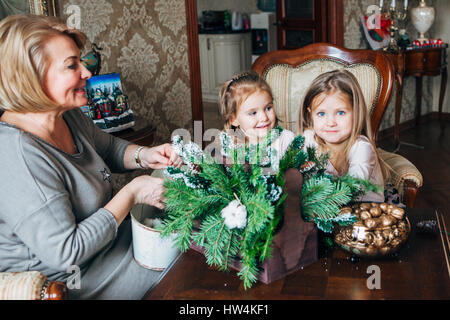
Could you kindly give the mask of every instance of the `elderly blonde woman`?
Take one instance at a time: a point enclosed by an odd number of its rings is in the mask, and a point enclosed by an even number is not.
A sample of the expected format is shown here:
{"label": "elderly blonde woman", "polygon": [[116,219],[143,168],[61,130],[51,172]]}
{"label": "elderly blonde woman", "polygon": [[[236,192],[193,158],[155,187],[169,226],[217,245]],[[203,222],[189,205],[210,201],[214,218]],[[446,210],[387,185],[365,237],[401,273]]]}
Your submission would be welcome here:
{"label": "elderly blonde woman", "polygon": [[157,169],[170,165],[179,166],[181,161],[168,144],[152,148],[137,146],[102,132],[78,108],[87,104],[85,85],[91,74],[80,62],[80,51],[86,39],[80,31],[70,29],[55,18],[29,15],[8,16],[0,22],[0,243],[0,271],[15,271],[38,270],[53,280],[65,281],[72,275],[66,271],[74,265],[81,269],[80,289],[70,290],[70,297],[89,299],[139,299],[159,278],[161,273],[142,268],[133,260],[129,219],[123,220],[135,204],[144,203],[162,208],[164,190],[161,179],[143,175],[134,179],[113,196],[109,176],[111,172],[119,172],[140,167]]}

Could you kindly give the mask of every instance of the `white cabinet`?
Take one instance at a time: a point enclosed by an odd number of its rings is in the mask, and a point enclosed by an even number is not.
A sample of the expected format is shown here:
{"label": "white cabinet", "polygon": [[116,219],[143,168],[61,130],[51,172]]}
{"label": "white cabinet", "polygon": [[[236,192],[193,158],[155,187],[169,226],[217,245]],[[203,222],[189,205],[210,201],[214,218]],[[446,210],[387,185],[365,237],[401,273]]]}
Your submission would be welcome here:
{"label": "white cabinet", "polygon": [[235,75],[251,68],[251,33],[234,33],[232,34],[199,34],[200,62],[202,90],[203,100],[210,102],[218,102],[218,94],[223,83],[231,78]]}

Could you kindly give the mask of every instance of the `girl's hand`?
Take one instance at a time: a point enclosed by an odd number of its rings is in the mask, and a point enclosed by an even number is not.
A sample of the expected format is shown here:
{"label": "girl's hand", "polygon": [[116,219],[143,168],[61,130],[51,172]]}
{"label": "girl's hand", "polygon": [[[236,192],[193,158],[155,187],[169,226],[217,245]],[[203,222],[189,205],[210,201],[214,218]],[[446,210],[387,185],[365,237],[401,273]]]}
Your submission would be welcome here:
{"label": "girl's hand", "polygon": [[161,178],[152,177],[147,175],[143,175],[135,178],[129,183],[132,188],[132,193],[134,196],[134,204],[145,204],[149,205],[154,206],[160,209],[165,209],[165,199],[164,197],[165,189],[163,185],[164,180]]}
{"label": "girl's hand", "polygon": [[179,168],[182,164],[182,160],[175,152],[170,144],[166,143],[155,147],[142,149],[139,156],[141,162],[143,166],[153,169],[162,169],[168,166],[173,166]]}

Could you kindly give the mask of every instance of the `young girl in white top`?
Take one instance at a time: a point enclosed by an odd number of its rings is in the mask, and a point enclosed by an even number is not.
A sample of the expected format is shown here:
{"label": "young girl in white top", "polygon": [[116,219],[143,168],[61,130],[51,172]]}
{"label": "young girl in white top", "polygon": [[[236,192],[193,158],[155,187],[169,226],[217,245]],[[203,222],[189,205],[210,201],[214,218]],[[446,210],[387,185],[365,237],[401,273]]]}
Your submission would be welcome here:
{"label": "young girl in white top", "polygon": [[277,126],[278,120],[274,108],[272,91],[267,82],[254,72],[245,72],[234,77],[230,80],[224,83],[220,91],[219,98],[219,111],[224,121],[224,128],[226,132],[234,132],[233,137],[239,137],[239,132],[242,139],[236,139],[240,143],[256,144],[264,142],[267,135],[273,129],[277,129],[277,138],[272,141],[266,141],[270,146],[276,150],[278,161],[282,157],[295,136],[293,132]]}
{"label": "young girl in white top", "polygon": [[[312,83],[305,95],[299,117],[299,132],[305,136],[305,146],[315,146],[319,153],[330,153],[329,162],[326,172],[332,175],[339,176],[347,174],[359,178],[366,179],[376,185],[383,187],[384,183],[382,164],[377,153],[371,129],[369,117],[363,95],[356,78],[349,72],[345,70],[335,70],[318,76]],[[367,192],[359,201],[384,202],[384,197],[383,193]]]}

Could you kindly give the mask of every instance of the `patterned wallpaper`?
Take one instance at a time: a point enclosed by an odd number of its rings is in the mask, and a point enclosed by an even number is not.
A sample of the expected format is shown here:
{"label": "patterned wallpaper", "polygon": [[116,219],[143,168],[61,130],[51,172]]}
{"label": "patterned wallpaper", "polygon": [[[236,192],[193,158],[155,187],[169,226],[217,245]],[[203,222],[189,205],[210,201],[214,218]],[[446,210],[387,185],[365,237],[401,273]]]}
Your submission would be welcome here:
{"label": "patterned wallpaper", "polygon": [[249,14],[258,12],[257,4],[258,0],[201,0],[197,0],[197,8],[198,16],[200,17],[203,10],[227,10],[230,12],[236,11],[241,13],[245,13]]}
{"label": "patterned wallpaper", "polygon": [[[364,33],[359,18],[360,15],[364,15],[368,6],[375,4],[379,4],[379,0],[344,0],[344,46],[348,48],[357,49],[362,49],[371,48],[365,38]],[[403,96],[400,123],[415,118],[416,98],[415,79],[411,77],[404,78],[403,89]],[[432,91],[433,82],[431,77],[423,77],[423,88],[422,115],[431,112],[433,101]],[[394,90],[392,96],[379,129],[381,130],[394,126],[395,92]],[[408,15],[406,22],[406,29],[410,39],[414,40],[418,37],[418,33],[413,26]],[[410,0],[408,6],[409,10],[417,6],[420,0]],[[436,0],[426,0],[427,4],[433,6]],[[429,31],[429,35],[432,36],[434,31],[433,25]],[[398,4],[403,3],[403,1],[396,0]],[[386,3],[391,1],[383,1]]]}
{"label": "patterned wallpaper", "polygon": [[[120,72],[124,91],[129,97],[131,107],[135,113],[146,118],[156,126],[156,142],[168,142],[173,130],[179,128],[191,129],[192,121],[187,42],[185,6],[185,0],[58,0],[59,17],[69,17],[66,13],[69,5],[78,5],[81,10],[81,30],[85,32],[90,42],[94,42],[102,48],[102,73]],[[86,48],[90,48],[89,43]]]}
{"label": "patterned wallpaper", "polygon": [[[192,117],[186,23],[185,0],[57,0],[58,16],[64,19],[68,17],[66,13],[69,5],[78,5],[81,10],[81,30],[86,33],[90,43],[94,42],[102,48],[102,73],[120,72],[124,92],[129,96],[130,105],[135,114],[142,116],[156,126],[155,145],[170,141],[171,133],[178,128],[186,128],[192,132]],[[113,188],[116,192],[134,177],[143,174],[143,170],[124,174],[113,174]],[[91,44],[87,43],[85,50],[89,50]]]}

